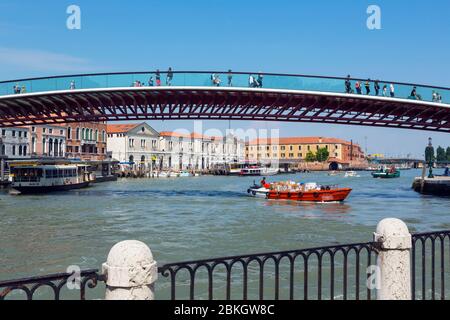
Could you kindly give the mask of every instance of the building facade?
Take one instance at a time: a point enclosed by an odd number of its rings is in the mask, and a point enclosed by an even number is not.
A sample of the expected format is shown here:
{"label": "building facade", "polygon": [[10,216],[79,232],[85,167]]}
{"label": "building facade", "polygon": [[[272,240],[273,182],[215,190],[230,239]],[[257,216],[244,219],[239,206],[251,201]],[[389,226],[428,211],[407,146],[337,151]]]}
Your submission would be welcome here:
{"label": "building facade", "polygon": [[210,169],[216,164],[243,160],[244,156],[244,142],[232,136],[225,138],[208,136],[196,133],[163,132],[159,133],[146,123],[139,124],[120,124],[107,126],[107,139],[108,151],[112,153],[112,158],[124,163],[128,163],[134,167],[142,167],[155,170],[203,170]]}
{"label": "building facade", "polygon": [[161,152],[159,151],[160,139],[159,133],[156,131],[146,123],[142,123],[138,124],[123,124],[107,125],[107,150],[112,154],[112,158],[117,160],[122,163],[127,163],[133,166],[138,166],[148,168],[154,168],[159,165]]}
{"label": "building facade", "polygon": [[32,158],[65,158],[66,154],[66,134],[67,130],[65,127],[58,125],[40,125],[38,126],[34,126],[24,127],[24,129],[28,130],[29,134],[30,154],[28,155]]}
{"label": "building facade", "polygon": [[30,157],[29,133],[28,128],[14,127],[12,128],[0,128],[0,157],[4,158],[13,159],[22,159]]}
{"label": "building facade", "polygon": [[307,155],[310,152],[314,154],[321,148],[327,149],[329,153],[329,158],[327,162],[334,167],[336,166],[351,166],[356,164],[365,163],[365,156],[360,146],[351,142],[336,138],[318,137],[288,137],[290,138],[266,139],[255,139],[246,144],[245,151],[246,160],[251,161],[255,161],[263,163],[277,162],[281,164],[299,164],[304,163]]}
{"label": "building facade", "polygon": [[70,159],[77,159],[85,161],[102,161],[107,159],[107,127],[106,123],[100,123],[88,122],[86,123],[75,123],[60,125],[66,127],[66,156]]}

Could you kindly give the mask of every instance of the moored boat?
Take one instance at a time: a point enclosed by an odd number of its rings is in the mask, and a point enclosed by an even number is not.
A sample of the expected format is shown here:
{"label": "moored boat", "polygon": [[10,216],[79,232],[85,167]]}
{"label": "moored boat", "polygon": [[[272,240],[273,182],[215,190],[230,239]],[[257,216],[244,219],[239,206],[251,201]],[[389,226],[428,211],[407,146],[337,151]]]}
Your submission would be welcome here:
{"label": "moored boat", "polygon": [[256,166],[245,168],[240,170],[240,176],[268,176],[275,175],[279,173],[279,169],[275,168],[262,167]]}
{"label": "moored boat", "polygon": [[85,188],[89,186],[95,179],[89,171],[87,165],[79,164],[59,164],[57,163],[51,164],[35,162],[16,162],[10,164],[12,181],[11,184],[12,189],[17,191],[21,194],[36,194]]}

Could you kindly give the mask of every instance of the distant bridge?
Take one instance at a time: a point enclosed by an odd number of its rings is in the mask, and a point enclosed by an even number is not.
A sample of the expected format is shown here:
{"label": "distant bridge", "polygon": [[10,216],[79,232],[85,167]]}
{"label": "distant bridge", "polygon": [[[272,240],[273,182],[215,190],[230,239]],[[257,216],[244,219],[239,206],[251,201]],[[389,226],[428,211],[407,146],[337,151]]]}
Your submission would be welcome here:
{"label": "distant bridge", "polygon": [[[237,72],[230,74],[226,72],[174,72],[170,85],[166,85],[167,74],[161,72],[162,86],[147,86],[150,77],[156,82],[156,72],[139,72],[132,73],[90,74],[14,80],[0,82],[0,126],[40,125],[44,124],[95,121],[152,120],[172,120],[193,119],[216,120],[249,120],[339,124],[411,129],[445,132],[450,132],[450,88],[381,81],[380,86],[391,83],[395,85],[395,97],[387,97],[374,95],[374,83],[370,82],[371,94],[345,94],[345,78],[265,73],[261,74],[262,86],[253,86],[249,84],[249,74],[259,77],[257,73]],[[423,100],[413,99],[408,95],[414,86]],[[212,74],[220,76],[221,82],[220,86],[214,86],[211,79]],[[442,97],[442,102],[431,101],[435,91]],[[23,93],[13,94],[13,86],[21,87]],[[352,85],[357,81],[364,83],[364,79],[351,79]],[[140,80],[145,86],[135,86]],[[227,85],[230,75],[231,85]]]}

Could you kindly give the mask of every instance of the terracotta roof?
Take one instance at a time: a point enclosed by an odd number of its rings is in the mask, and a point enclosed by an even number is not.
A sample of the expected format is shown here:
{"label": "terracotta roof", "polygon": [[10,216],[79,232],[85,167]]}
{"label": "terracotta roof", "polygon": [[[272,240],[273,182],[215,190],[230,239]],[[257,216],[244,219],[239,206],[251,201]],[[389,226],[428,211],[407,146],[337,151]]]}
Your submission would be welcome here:
{"label": "terracotta roof", "polygon": [[[281,137],[277,139],[255,139],[247,143],[247,145],[269,145],[273,144],[277,145],[284,145],[307,144],[341,144],[350,145],[351,142],[341,139],[336,138],[320,137]],[[355,143],[354,146],[358,146]]]}
{"label": "terracotta roof", "polygon": [[126,133],[139,126],[143,124],[141,123],[137,124],[116,124],[112,125],[108,124],[107,127],[107,133],[109,134],[122,133]]}

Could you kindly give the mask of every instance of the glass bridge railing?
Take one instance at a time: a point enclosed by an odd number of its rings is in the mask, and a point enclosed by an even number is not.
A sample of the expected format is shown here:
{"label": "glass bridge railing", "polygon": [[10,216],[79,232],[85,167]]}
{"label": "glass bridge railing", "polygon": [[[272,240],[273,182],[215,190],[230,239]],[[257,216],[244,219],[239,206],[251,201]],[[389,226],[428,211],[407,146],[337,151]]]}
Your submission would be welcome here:
{"label": "glass bridge railing", "polygon": [[[338,93],[359,93],[355,85],[359,81],[362,95],[367,95],[366,82],[368,82],[371,96],[376,96],[375,82],[362,79],[349,79],[351,87],[346,87],[346,78],[326,77],[295,75],[246,73],[210,72],[174,72],[170,82],[170,86],[213,86],[242,88],[255,87],[260,88],[316,91]],[[158,86],[156,72],[139,72],[137,73],[118,73],[63,76],[6,81],[0,82],[0,96],[14,94],[76,89],[112,88],[118,87],[153,86]],[[394,98],[420,100],[431,102],[439,102],[450,105],[450,88],[390,82],[379,81],[378,85],[379,89],[378,96],[391,97],[390,85],[394,84]],[[160,72],[160,86],[167,86],[167,72]],[[415,94],[411,95],[415,86]],[[219,80],[213,81],[214,77]],[[252,84],[251,75],[254,80]]]}

